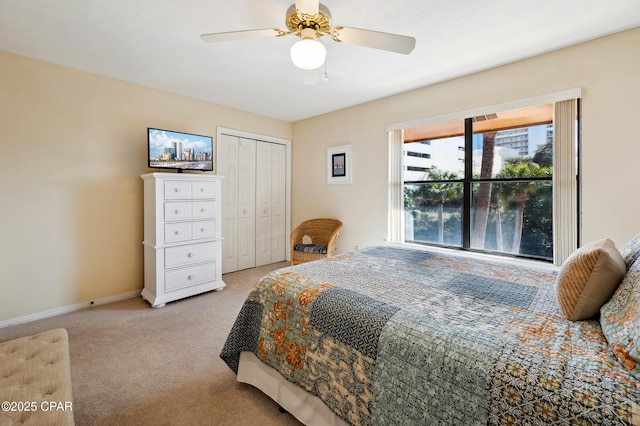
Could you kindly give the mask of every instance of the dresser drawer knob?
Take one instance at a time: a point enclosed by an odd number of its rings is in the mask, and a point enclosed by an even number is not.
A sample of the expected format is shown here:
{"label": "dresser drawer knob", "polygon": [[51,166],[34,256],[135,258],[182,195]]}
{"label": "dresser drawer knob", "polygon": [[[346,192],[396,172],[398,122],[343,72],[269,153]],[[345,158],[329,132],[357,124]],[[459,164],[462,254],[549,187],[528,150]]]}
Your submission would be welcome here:
{"label": "dresser drawer knob", "polygon": [[179,214],[180,212],[181,211],[177,209],[175,210],[174,211],[175,214]]}
{"label": "dresser drawer knob", "polygon": [[176,193],[180,191],[179,188],[175,187],[174,189],[174,193],[175,191]]}
{"label": "dresser drawer knob", "polygon": [[201,208],[200,212],[201,211],[203,213],[207,210],[205,208]]}
{"label": "dresser drawer knob", "polygon": [[194,274],[190,275],[187,277],[189,281],[190,280],[194,280],[196,277],[196,275],[192,275]]}
{"label": "dresser drawer knob", "polygon": [[191,258],[195,257],[195,253],[191,252],[187,254],[187,257]]}
{"label": "dresser drawer knob", "polygon": [[174,233],[175,235],[179,235],[181,233],[177,230],[175,230]]}

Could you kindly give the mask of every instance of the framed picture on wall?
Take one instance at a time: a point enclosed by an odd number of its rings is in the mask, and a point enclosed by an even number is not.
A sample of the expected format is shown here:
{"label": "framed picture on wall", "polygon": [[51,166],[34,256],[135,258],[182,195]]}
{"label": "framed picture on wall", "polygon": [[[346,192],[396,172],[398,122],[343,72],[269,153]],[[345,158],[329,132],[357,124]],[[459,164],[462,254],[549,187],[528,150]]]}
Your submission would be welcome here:
{"label": "framed picture on wall", "polygon": [[352,169],[351,164],[352,160],[351,145],[345,145],[341,146],[331,147],[327,149],[327,184],[348,184],[352,183]]}

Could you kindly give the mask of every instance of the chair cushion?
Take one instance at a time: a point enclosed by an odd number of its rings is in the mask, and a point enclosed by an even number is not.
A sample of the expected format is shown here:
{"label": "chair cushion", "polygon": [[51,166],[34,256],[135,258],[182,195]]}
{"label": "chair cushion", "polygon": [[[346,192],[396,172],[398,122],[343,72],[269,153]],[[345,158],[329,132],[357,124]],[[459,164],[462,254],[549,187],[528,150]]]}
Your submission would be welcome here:
{"label": "chair cushion", "polygon": [[294,250],[297,251],[310,253],[321,254],[327,254],[327,246],[323,246],[311,244],[297,244],[294,246]]}

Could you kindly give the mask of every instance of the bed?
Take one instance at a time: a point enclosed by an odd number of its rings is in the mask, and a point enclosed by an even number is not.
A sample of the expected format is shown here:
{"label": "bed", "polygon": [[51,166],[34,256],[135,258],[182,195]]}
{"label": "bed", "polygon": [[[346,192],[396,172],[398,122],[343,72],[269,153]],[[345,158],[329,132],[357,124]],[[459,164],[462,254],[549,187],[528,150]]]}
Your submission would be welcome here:
{"label": "bed", "polygon": [[640,260],[635,262],[636,251],[640,253],[640,238],[615,252],[623,259],[624,275],[607,295],[602,315],[580,321],[570,321],[558,301],[558,270],[438,252],[380,245],[314,262],[284,268],[263,276],[248,296],[230,332],[220,356],[242,381],[256,386],[307,425],[564,424],[640,424],[640,377],[634,357],[635,334],[629,338],[630,322],[637,320],[632,301],[640,274]]}

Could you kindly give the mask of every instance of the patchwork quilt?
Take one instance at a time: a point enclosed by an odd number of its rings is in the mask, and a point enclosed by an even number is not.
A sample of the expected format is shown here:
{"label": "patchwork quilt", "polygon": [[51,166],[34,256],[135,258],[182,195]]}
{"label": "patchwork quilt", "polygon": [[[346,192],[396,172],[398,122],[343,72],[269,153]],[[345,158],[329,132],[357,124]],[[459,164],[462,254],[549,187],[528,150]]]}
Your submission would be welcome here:
{"label": "patchwork quilt", "polygon": [[502,424],[521,425],[617,425],[640,424],[640,383],[623,368],[609,348],[597,320],[572,322],[563,318],[555,301],[555,273],[544,270],[397,247],[372,247],[349,254],[281,269],[262,278],[246,299],[220,356],[237,373],[240,352],[249,350],[291,382],[321,399],[338,416],[351,425],[428,425],[445,424],[468,425]]}

